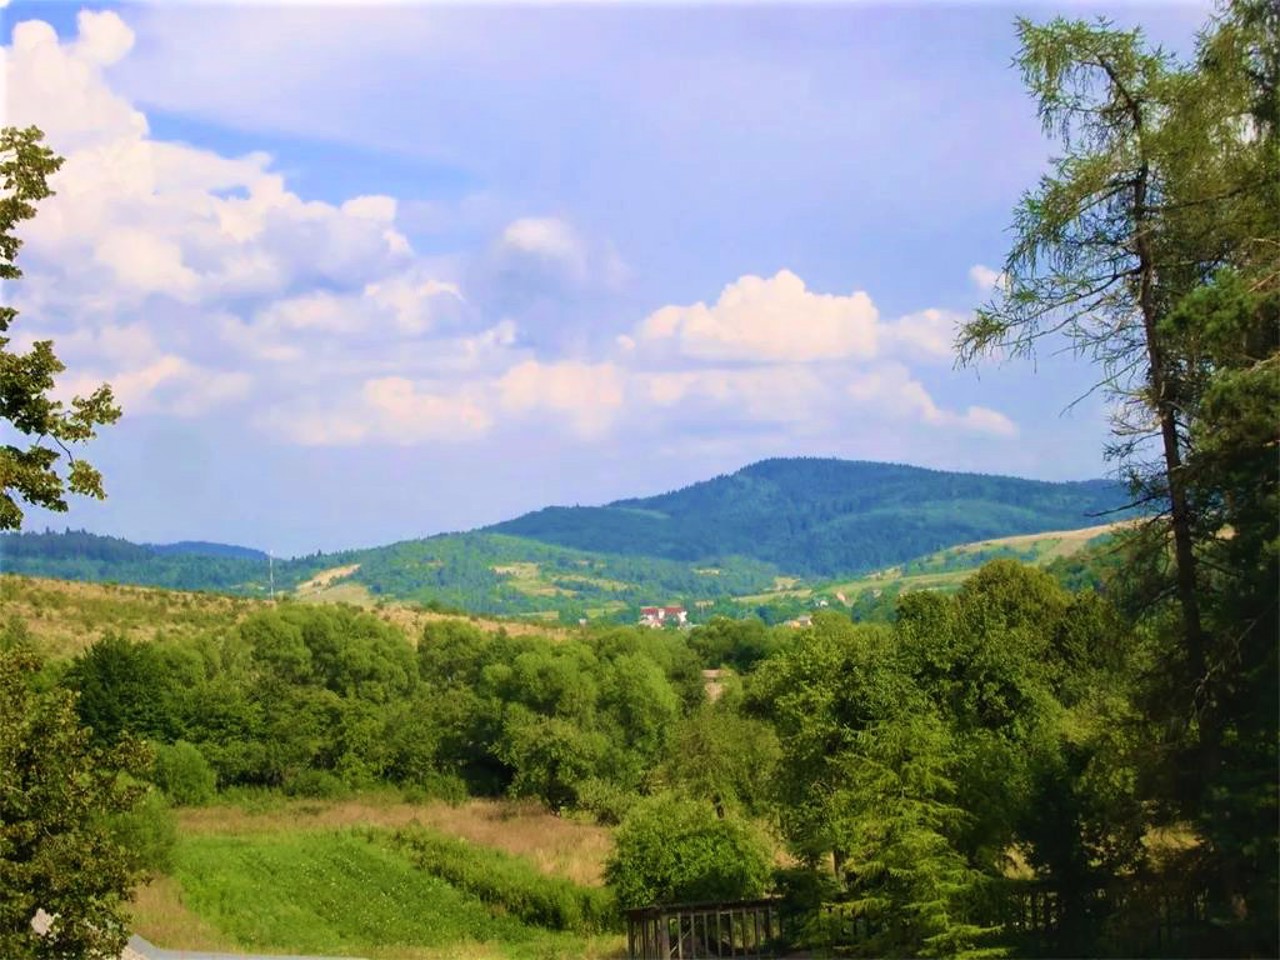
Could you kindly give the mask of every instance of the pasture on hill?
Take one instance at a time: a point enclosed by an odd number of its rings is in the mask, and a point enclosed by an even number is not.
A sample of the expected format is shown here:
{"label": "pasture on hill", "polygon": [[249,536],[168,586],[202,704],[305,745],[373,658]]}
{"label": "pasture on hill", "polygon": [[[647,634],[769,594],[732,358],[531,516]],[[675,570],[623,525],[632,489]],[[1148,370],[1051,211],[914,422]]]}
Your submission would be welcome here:
{"label": "pasture on hill", "polygon": [[[0,574],[0,631],[22,629],[32,638],[39,653],[54,659],[68,658],[80,653],[107,632],[121,632],[136,640],[186,639],[231,628],[255,612],[272,608],[273,601],[189,591]],[[327,588],[321,588],[297,597],[297,603],[345,603],[363,608],[402,631],[409,643],[416,644],[426,624],[455,621],[469,623],[488,633],[502,629],[513,635],[558,633],[556,628],[519,621],[441,613],[413,605],[374,600],[366,594],[341,598],[328,591],[342,586],[340,581]],[[295,602],[284,593],[278,603]]]}

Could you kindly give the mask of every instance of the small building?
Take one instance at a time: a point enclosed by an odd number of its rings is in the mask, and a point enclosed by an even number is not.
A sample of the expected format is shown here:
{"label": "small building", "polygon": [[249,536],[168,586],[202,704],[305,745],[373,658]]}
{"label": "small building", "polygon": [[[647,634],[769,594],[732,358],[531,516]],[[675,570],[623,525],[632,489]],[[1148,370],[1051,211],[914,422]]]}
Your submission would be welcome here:
{"label": "small building", "polygon": [[687,610],[682,606],[649,606],[641,608],[640,625],[652,627],[661,627],[671,623],[681,627],[688,624]]}

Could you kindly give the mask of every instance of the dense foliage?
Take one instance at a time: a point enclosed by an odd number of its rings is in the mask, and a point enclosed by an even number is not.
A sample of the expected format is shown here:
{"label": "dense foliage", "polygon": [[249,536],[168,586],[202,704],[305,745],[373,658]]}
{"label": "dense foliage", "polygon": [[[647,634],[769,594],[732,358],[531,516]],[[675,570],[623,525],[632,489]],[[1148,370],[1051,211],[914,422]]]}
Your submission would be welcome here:
{"label": "dense foliage", "polygon": [[[73,699],[64,689],[41,690],[38,681],[39,659],[20,646],[0,645],[0,955],[15,960],[76,956],[96,960],[117,957],[127,938],[127,901],[145,866],[145,852],[123,842],[116,829],[118,817],[132,814],[146,787],[128,774],[142,774],[147,760],[137,744],[126,739],[105,748],[94,747],[75,715]],[[32,924],[39,910],[54,918],[42,936],[34,934]]]}
{"label": "dense foliage", "polygon": [[749,899],[762,895],[770,874],[769,849],[749,824],[736,819],[719,817],[705,804],[664,793],[637,804],[620,826],[606,874],[623,907],[632,908],[655,904],[700,903]]}
{"label": "dense foliage", "polygon": [[1237,0],[1224,6],[1198,39],[1195,59],[1184,64],[1146,43],[1140,32],[1060,19],[1041,25],[1019,20],[1022,71],[1047,132],[1059,139],[1063,150],[1017,210],[1012,248],[997,296],[961,331],[961,358],[1029,353],[1045,338],[1061,334],[1097,364],[1098,384],[1115,404],[1113,456],[1156,516],[1133,536],[1127,600],[1162,646],[1145,694],[1147,713],[1160,721],[1166,816],[1189,818],[1203,839],[1197,874],[1208,889],[1209,953],[1276,952],[1278,881],[1276,818],[1279,590],[1277,425],[1280,421],[1280,9],[1269,0]]}

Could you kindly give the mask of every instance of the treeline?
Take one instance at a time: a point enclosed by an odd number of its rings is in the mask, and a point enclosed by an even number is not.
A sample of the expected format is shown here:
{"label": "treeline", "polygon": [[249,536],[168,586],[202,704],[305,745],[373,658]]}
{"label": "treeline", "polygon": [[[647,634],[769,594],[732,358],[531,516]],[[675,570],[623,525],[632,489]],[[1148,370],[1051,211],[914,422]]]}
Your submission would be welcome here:
{"label": "treeline", "polygon": [[352,607],[285,604],[196,638],[142,643],[116,633],[104,637],[62,670],[58,682],[77,693],[77,711],[98,744],[113,744],[128,734],[158,743],[160,780],[179,802],[202,802],[215,790],[241,785],[279,788],[291,794],[325,794],[389,783],[454,797],[466,794],[534,796],[555,807],[609,803],[614,792],[635,792],[661,752],[671,725],[703,697],[698,660],[677,634],[618,629],[564,642],[548,637],[484,633],[462,620],[442,620],[427,627],[415,651],[398,629]]}
{"label": "treeline", "polygon": [[[251,596],[266,594],[269,582],[267,555],[255,556],[244,548],[193,542],[163,545],[138,544],[124,539],[68,529],[60,533],[48,530],[0,533],[0,565],[4,572],[43,577],[94,582],[115,582],[183,590],[212,591]],[[321,568],[314,557],[274,564],[277,589],[291,589]]]}

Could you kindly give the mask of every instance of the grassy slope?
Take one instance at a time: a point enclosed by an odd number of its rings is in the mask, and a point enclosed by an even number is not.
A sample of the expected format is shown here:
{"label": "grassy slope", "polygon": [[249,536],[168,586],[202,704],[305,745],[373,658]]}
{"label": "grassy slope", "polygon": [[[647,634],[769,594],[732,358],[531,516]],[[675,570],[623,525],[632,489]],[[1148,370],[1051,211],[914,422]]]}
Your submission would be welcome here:
{"label": "grassy slope", "polygon": [[554,817],[525,805],[476,800],[455,808],[443,804],[411,805],[376,796],[335,803],[271,800],[246,807],[227,804],[181,812],[174,871],[140,890],[135,909],[135,928],[158,945],[184,950],[254,950],[360,956],[385,960],[500,957],[590,957],[615,955],[621,942],[616,936],[588,937],[530,927],[415,867],[404,850],[391,842],[391,829],[417,824],[484,845],[546,873],[596,884],[608,843],[607,830]]}
{"label": "grassy slope", "polygon": [[[1053,484],[1011,478],[940,472],[897,465],[818,459],[764,460],[733,474],[654,497],[598,507],[544,509],[483,530],[274,562],[275,590],[298,590],[314,598],[366,603],[373,598],[425,603],[433,601],[474,612],[541,617],[603,617],[644,605],[680,602],[689,604],[770,591],[776,575],[804,574],[808,580],[865,574],[941,547],[988,537],[1066,527],[1123,501],[1118,486],[1101,482]],[[219,557],[164,553],[122,540],[72,532],[0,536],[4,568],[18,574],[229,592],[258,598],[268,594],[268,566],[260,555],[238,556],[235,548],[219,547]]]}
{"label": "grassy slope", "polygon": [[1044,566],[1060,558],[1074,556],[1099,539],[1108,536],[1124,523],[1120,522],[1078,529],[988,539],[946,548],[904,564],[892,566],[855,579],[837,581],[817,587],[801,587],[780,582],[777,590],[734,598],[745,604],[763,604],[786,599],[843,594],[851,604],[861,593],[894,588],[905,592],[911,590],[955,590],[981,565],[996,556],[1009,556],[1033,566]]}
{"label": "grassy slope", "polygon": [[[15,619],[31,633],[41,654],[54,658],[73,657],[108,631],[119,631],[139,641],[161,636],[178,638],[227,630],[253,612],[269,607],[271,601],[231,597],[211,593],[175,591],[158,588],[68,581],[0,574],[0,630]],[[425,623],[446,619],[464,619],[487,631],[556,633],[555,627],[534,626],[518,621],[463,617],[423,610],[415,606],[385,602],[378,606],[366,591],[354,591],[335,597],[339,584],[298,598],[306,602],[348,602],[373,609],[380,617],[401,629],[412,644],[416,642]]]}

